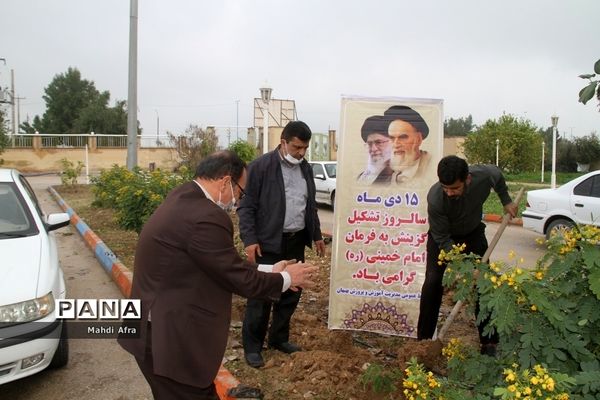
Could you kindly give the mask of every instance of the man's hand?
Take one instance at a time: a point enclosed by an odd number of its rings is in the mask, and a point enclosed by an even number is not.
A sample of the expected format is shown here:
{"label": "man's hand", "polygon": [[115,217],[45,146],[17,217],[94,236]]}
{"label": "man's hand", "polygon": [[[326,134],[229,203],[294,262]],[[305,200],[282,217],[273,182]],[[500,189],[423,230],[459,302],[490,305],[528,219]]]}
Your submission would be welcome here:
{"label": "man's hand", "polygon": [[505,213],[509,213],[511,217],[512,218],[516,217],[518,210],[518,206],[513,202],[510,203],[504,206],[504,211]]}
{"label": "man's hand", "polygon": [[295,258],[290,260],[283,260],[276,263],[273,266],[272,272],[277,273],[284,271],[288,265],[294,264],[298,262]]}
{"label": "man's hand", "polygon": [[256,258],[257,256],[262,257],[261,249],[260,248],[259,244],[253,244],[246,247],[245,246],[245,251],[247,258],[247,260],[251,262],[256,263]]}
{"label": "man's hand", "polygon": [[325,254],[325,245],[324,240],[317,240],[319,241],[315,241],[316,252],[319,257],[323,257]]}
{"label": "man's hand", "polygon": [[286,265],[285,271],[288,272],[291,278],[291,284],[290,289],[297,292],[297,288],[309,288],[314,286],[314,281],[312,280],[315,275],[317,271],[317,267],[311,264],[297,263]]}

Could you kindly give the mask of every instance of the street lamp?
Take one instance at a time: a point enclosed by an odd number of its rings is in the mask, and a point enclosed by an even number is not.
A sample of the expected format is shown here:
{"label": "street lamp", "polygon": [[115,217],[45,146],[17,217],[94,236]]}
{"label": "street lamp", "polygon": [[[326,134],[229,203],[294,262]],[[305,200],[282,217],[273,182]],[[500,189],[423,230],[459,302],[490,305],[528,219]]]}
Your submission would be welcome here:
{"label": "street lamp", "polygon": [[542,145],[542,153],[541,172],[541,181],[543,184],[544,180],[544,176],[545,158],[545,143],[543,140]]}
{"label": "street lamp", "polygon": [[499,141],[500,143],[499,139],[496,139],[496,166],[500,165],[499,164]]}
{"label": "street lamp", "polygon": [[236,100],[236,140],[239,140],[239,104],[240,100]]}
{"label": "street lamp", "polygon": [[552,148],[552,162],[551,183],[551,188],[554,189],[556,188],[556,152],[557,130],[557,126],[559,117],[557,115],[553,115],[551,118],[553,128],[553,132],[552,141],[553,141]]}
{"label": "street lamp", "polygon": [[160,144],[159,133],[159,115],[158,110],[155,109],[156,115],[156,143],[157,147],[159,147],[161,143]]}
{"label": "street lamp", "polygon": [[269,117],[269,104],[271,97],[272,89],[266,84],[260,88],[261,98],[264,104],[263,119],[264,124],[263,127],[263,154],[267,153],[269,148],[268,145],[268,139]]}

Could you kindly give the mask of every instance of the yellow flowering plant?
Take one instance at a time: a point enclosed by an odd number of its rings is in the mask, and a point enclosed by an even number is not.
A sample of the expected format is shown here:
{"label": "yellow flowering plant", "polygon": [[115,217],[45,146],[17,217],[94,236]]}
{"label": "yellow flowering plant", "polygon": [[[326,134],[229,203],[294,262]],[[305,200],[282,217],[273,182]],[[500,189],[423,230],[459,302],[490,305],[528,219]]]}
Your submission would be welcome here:
{"label": "yellow flowering plant", "polygon": [[502,367],[495,358],[479,354],[479,349],[464,343],[458,338],[451,338],[447,344],[442,350],[442,355],[446,357],[447,363],[448,378],[443,391],[447,392],[450,387],[455,391],[462,388],[463,397],[458,396],[457,399],[472,398],[476,394],[482,398],[489,399],[492,395],[493,390],[498,381],[498,377],[502,371]]}
{"label": "yellow flowering plant", "polygon": [[512,375],[522,377],[539,368],[555,371],[561,379],[554,378],[555,387],[559,381],[565,384],[560,393],[554,391],[546,397],[528,394],[526,387],[517,382],[514,387],[501,381],[494,385],[496,395],[505,398],[541,398],[558,399],[570,395],[572,399],[600,399],[600,312],[600,229],[592,226],[580,226],[546,241],[547,251],[534,266],[525,265],[525,261],[512,255],[513,263],[481,263],[477,257],[457,251],[443,254],[440,261],[449,263],[444,278],[444,284],[454,289],[455,300],[463,300],[473,305],[475,299],[479,297],[480,311],[477,322],[490,318],[486,333],[496,330],[499,334],[498,358],[492,359],[495,365],[488,364],[477,366],[479,356],[473,352],[458,358],[455,354],[448,363],[450,379],[453,373],[452,369],[465,376],[471,368],[478,368],[478,373],[471,373],[473,380],[468,384],[484,392],[491,381],[490,376],[498,373],[498,367],[510,370],[509,366],[516,363],[522,369],[513,371]]}
{"label": "yellow flowering plant", "polygon": [[477,267],[480,263],[480,257],[472,253],[465,254],[466,244],[454,244],[450,251],[441,250],[438,259],[438,265],[441,267],[446,264],[446,270],[444,274],[443,281],[444,285],[452,288],[454,292],[454,300],[468,301],[469,304],[474,304],[476,292],[472,289],[476,279],[478,268],[473,268],[474,264]]}
{"label": "yellow flowering plant", "polygon": [[565,391],[573,386],[574,380],[565,374],[556,373],[552,373],[542,366],[538,364],[534,365],[532,369],[527,368],[519,370],[517,364],[514,364],[509,368],[504,369],[503,373],[505,385],[496,388],[493,395],[499,397],[503,400],[521,399],[524,400],[568,400],[572,397]]}
{"label": "yellow flowering plant", "polygon": [[413,358],[407,363],[407,367],[405,370],[405,377],[402,382],[404,398],[408,400],[421,400],[432,399],[436,400],[449,399],[449,397],[443,395],[443,387],[439,380],[434,376],[432,372],[428,371]]}
{"label": "yellow flowering plant", "polygon": [[114,165],[111,169],[102,171],[99,176],[92,179],[93,186],[92,188],[95,198],[93,205],[107,207],[115,209],[117,221],[122,228],[139,232],[143,225],[172,189],[187,180],[189,175],[186,168],[175,174],[158,169],[150,172],[136,167],[133,171],[129,171],[125,167]]}

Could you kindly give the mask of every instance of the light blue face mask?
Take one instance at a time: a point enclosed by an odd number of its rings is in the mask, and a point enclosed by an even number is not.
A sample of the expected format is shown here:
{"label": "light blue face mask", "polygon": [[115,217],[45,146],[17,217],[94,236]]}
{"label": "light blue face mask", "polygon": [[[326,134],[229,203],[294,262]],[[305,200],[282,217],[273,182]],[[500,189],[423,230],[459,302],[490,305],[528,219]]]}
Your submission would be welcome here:
{"label": "light blue face mask", "polygon": [[231,200],[228,204],[223,203],[221,200],[221,192],[219,192],[219,198],[216,202],[217,205],[227,212],[231,212],[234,209],[236,201],[235,198],[232,185],[230,180]]}

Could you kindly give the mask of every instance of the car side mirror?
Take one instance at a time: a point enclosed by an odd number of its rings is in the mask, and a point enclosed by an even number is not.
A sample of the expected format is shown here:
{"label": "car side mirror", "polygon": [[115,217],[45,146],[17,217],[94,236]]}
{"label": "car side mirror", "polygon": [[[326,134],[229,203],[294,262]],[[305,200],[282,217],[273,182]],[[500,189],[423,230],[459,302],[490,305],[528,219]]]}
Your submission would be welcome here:
{"label": "car side mirror", "polygon": [[322,174],[316,174],[315,177],[315,179],[325,180],[326,179],[324,175]]}
{"label": "car side mirror", "polygon": [[49,232],[69,225],[70,223],[70,216],[66,213],[52,213],[47,216],[45,223],[46,230]]}

